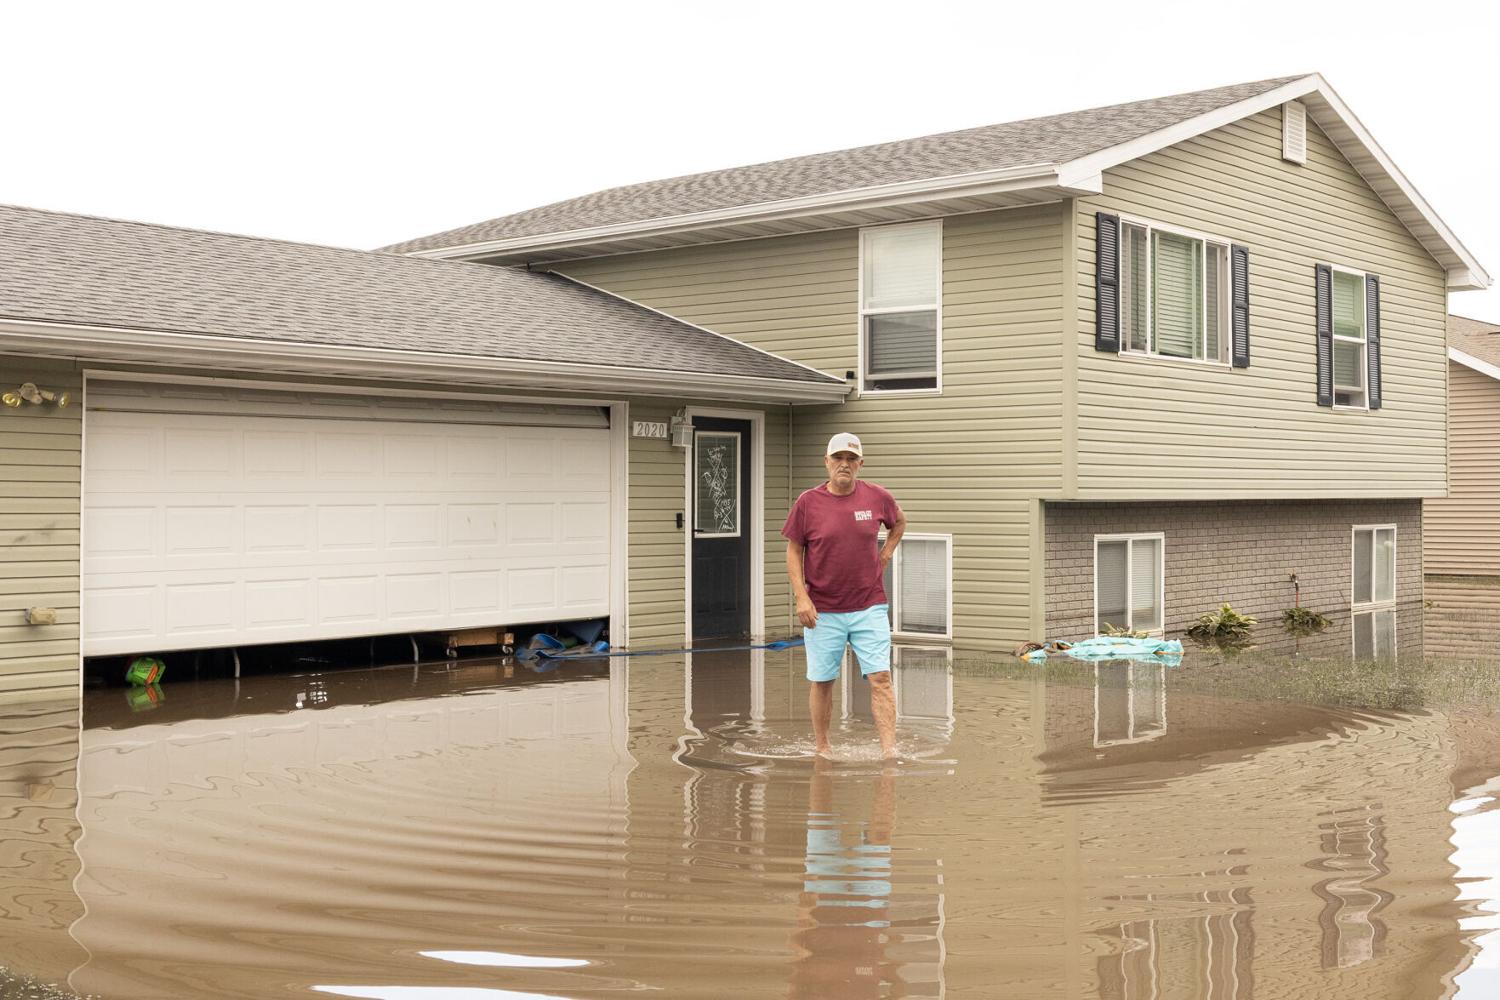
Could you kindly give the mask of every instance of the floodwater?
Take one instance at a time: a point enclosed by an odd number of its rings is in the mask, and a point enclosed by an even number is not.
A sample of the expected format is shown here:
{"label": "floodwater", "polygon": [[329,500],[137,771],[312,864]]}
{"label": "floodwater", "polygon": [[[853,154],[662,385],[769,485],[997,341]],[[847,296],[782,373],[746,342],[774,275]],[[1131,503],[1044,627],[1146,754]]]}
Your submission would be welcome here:
{"label": "floodwater", "polygon": [[[1389,668],[1421,627],[1349,622],[1317,653],[1190,654],[1179,668],[1150,663],[1029,665],[904,649],[896,665],[901,761],[879,761],[863,681],[845,679],[837,697],[834,759],[811,756],[799,652],[726,653],[572,662],[545,673],[490,660],[167,684],[159,701],[105,688],[76,704],[0,708],[0,996],[51,996],[47,986],[109,998],[328,997],[530,1000],[645,995],[668,997],[1472,998],[1500,997],[1500,731],[1486,702],[1439,707],[1411,680],[1362,696],[1361,681]],[[1388,668],[1352,666],[1360,642]]]}

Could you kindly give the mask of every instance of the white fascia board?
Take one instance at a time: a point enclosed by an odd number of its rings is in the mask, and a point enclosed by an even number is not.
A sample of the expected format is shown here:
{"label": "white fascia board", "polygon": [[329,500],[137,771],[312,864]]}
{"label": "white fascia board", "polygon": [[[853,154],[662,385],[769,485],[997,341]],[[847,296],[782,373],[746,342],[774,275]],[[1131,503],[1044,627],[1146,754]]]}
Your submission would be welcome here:
{"label": "white fascia board", "polygon": [[[1441,249],[1451,255],[1448,261],[1448,287],[1452,290],[1478,290],[1490,286],[1491,277],[1426,202],[1320,74],[1311,74],[1266,92],[1200,115],[1131,141],[1107,148],[1061,165],[1059,171],[1062,176],[1101,172],[1290,101],[1316,94],[1380,170],[1378,178],[1364,177],[1389,203],[1390,196],[1379,190],[1387,180],[1402,204],[1388,205],[1399,218],[1407,206],[1430,228]],[[1309,116],[1327,135],[1329,123],[1317,120],[1317,106],[1308,107]],[[1413,233],[1440,262],[1440,254],[1417,233]]]}
{"label": "white fascia board", "polygon": [[415,381],[435,380],[450,384],[459,379],[471,384],[530,388],[779,403],[822,403],[843,401],[849,390],[843,382],[811,382],[750,376],[668,371],[621,366],[483,357],[406,350],[357,347],[8,320],[0,322],[0,351],[126,364],[147,364]]}
{"label": "white fascia board", "polygon": [[[724,225],[777,221],[927,201],[936,198],[958,198],[1040,188],[1064,188],[1054,164],[1031,164],[992,170],[825,193],[804,197],[647,220],[640,220],[583,229],[412,251],[406,256],[466,260],[517,252],[545,252],[645,236],[661,236]],[[1086,173],[1070,175],[1088,180]],[[1075,193],[1099,193],[1086,189]]]}
{"label": "white fascia board", "polygon": [[1500,366],[1485,361],[1450,346],[1448,352],[1448,359],[1496,380],[1500,380]]}

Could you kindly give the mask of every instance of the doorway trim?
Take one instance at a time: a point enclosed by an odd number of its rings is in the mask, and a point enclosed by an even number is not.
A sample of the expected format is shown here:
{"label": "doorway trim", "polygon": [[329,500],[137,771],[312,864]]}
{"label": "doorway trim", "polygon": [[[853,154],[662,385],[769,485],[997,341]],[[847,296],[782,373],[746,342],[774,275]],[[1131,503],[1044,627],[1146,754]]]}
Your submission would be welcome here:
{"label": "doorway trim", "polygon": [[[751,450],[750,531],[751,562],[750,583],[751,593],[750,626],[752,641],[762,641],[765,636],[765,518],[764,514],[765,458],[765,412],[760,410],[745,410],[687,406],[684,413],[690,422],[697,416],[744,420],[751,422],[752,446]],[[693,445],[684,450],[683,537],[684,552],[683,556],[684,584],[683,598],[685,646],[693,646],[692,618],[693,577],[692,573],[693,539],[693,518],[690,509],[693,498]]]}

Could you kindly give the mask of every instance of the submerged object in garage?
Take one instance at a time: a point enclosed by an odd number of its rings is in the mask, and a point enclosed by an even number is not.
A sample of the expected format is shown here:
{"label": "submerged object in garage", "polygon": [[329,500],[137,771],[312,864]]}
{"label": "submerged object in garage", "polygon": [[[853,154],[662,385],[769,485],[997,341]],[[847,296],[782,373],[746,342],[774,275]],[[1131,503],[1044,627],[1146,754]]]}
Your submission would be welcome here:
{"label": "submerged object in garage", "polygon": [[140,656],[130,662],[124,679],[131,685],[155,685],[163,676],[165,667],[162,661],[154,657]]}

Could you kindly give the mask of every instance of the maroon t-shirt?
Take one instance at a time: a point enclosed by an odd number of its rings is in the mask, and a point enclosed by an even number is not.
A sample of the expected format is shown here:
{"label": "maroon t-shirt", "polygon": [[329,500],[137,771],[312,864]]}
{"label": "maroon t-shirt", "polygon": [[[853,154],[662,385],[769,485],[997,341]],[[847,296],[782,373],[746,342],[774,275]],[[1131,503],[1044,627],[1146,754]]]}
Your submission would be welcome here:
{"label": "maroon t-shirt", "polygon": [[899,508],[889,491],[875,484],[857,480],[854,491],[845,497],[831,493],[826,482],[801,494],[793,506],[781,533],[792,542],[805,546],[804,573],[808,594],[818,612],[841,613],[859,611],[887,602],[879,559],[878,535],[881,528],[895,525]]}

